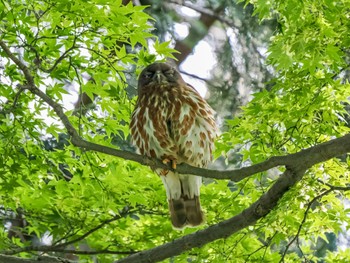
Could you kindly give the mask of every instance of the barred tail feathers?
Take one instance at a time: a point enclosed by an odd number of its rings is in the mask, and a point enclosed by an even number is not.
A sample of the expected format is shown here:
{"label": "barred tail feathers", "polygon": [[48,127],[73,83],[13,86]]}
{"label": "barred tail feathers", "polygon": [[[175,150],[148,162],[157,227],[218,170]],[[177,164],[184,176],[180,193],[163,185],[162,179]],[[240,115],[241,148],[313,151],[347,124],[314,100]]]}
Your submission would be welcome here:
{"label": "barred tail feathers", "polygon": [[202,182],[202,178],[198,176],[178,174],[170,171],[165,175],[160,176],[166,189],[167,196],[168,200],[171,219],[173,226],[177,229],[181,229],[187,226],[198,226],[204,222],[204,215],[201,209],[200,201],[199,197],[200,193],[200,187]]}

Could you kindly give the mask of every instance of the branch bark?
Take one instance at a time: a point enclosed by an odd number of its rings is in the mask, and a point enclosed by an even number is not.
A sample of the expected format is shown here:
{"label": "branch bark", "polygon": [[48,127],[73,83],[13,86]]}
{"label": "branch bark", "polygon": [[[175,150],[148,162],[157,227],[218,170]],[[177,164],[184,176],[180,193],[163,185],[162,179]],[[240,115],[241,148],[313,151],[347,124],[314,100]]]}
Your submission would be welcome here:
{"label": "branch bark", "polygon": [[[195,46],[206,36],[210,28],[217,20],[225,6],[223,2],[221,5],[214,10],[209,14],[206,12],[202,12],[198,20],[197,26],[192,25],[186,38],[180,41],[176,41],[174,49],[180,52],[173,55],[177,58],[176,64],[179,65],[185,60],[192,51]],[[198,25],[202,25],[199,29]]]}

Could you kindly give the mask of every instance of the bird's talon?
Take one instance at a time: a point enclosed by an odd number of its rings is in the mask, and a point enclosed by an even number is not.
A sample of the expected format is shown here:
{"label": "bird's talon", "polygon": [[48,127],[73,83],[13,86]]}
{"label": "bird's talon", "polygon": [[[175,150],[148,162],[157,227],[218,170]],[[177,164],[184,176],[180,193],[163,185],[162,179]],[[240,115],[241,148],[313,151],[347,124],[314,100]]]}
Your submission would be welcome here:
{"label": "bird's talon", "polygon": [[[173,169],[175,170],[177,166],[176,160],[171,160],[166,158],[162,160],[162,163],[167,165],[170,161],[171,163],[172,170]],[[169,170],[165,170],[165,169],[161,171],[161,176],[162,174],[164,176],[168,174]]]}
{"label": "bird's talon", "polygon": [[167,164],[171,161],[170,160],[166,158],[167,159],[164,159],[162,160],[163,164]]}
{"label": "bird's talon", "polygon": [[171,160],[166,158],[162,160],[163,164],[168,164],[170,161],[171,163],[172,170],[173,168],[175,170],[177,166],[176,160]]}
{"label": "bird's talon", "polygon": [[160,173],[162,176],[166,176],[168,174],[169,170],[165,170],[165,169],[160,172]]}

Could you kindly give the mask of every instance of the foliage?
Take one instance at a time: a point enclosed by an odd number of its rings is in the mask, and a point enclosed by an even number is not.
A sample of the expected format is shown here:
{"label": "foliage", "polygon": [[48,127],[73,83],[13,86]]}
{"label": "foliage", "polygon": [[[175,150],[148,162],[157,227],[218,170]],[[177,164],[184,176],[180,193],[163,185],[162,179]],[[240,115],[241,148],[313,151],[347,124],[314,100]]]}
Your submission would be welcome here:
{"label": "foliage", "polygon": [[[56,256],[63,256],[74,249],[81,262],[92,262],[95,256],[101,262],[111,262],[134,252],[149,249],[196,231],[190,228],[180,232],[172,229],[168,219],[165,193],[160,181],[150,169],[133,162],[72,146],[56,110],[26,89],[26,79],[4,50],[0,49],[2,67],[0,71],[0,198],[2,227],[0,231],[0,252],[15,253],[23,257],[32,257],[33,245],[50,244]],[[66,95],[73,89],[94,99],[94,108],[83,115],[79,107],[64,112],[84,139],[98,144],[130,149],[127,142],[129,122],[134,100],[127,95],[126,89],[134,89],[132,78],[144,66],[159,58],[173,57],[174,52],[166,42],[160,43],[152,31],[154,19],[146,13],[145,7],[109,0],[81,1],[21,1],[0,1],[0,38],[29,69],[35,84],[53,100],[67,108]],[[275,32],[268,49],[268,64],[273,67],[275,77],[269,84],[269,88],[254,94],[252,100],[242,108],[241,115],[227,122],[227,130],[217,143],[216,157],[227,156],[233,151],[240,156],[240,166],[262,162],[272,156],[290,154],[349,133],[346,109],[350,92],[347,76],[350,39],[349,0],[293,1],[251,1],[259,18],[264,21],[272,19],[280,24],[280,30]],[[348,156],[342,156],[312,167],[300,182],[283,196],[277,207],[255,225],[245,229],[225,239],[221,239],[173,258],[172,262],[293,262],[300,260],[339,262],[348,257],[349,250],[337,251],[330,244],[322,254],[315,253],[316,246],[335,242],[330,233],[337,235],[350,224],[345,202],[349,197],[349,191],[330,190],[329,185],[347,187],[349,179]],[[207,219],[206,227],[238,214],[250,205],[269,189],[284,168],[270,172],[260,173],[236,183],[220,180],[209,183],[202,187],[201,198]],[[79,255],[79,251],[90,251],[93,256],[87,253]]]}
{"label": "foliage", "polygon": [[[268,61],[276,69],[276,77],[270,90],[265,90],[255,94],[251,102],[243,108],[243,113],[241,117],[228,122],[230,129],[218,144],[218,151],[227,152],[241,144],[242,162],[258,163],[272,156],[293,153],[343,135],[349,132],[348,124],[345,120],[348,114],[346,107],[350,93],[348,81],[344,76],[348,68],[346,61],[349,50],[349,37],[344,37],[350,26],[347,11],[350,5],[350,1],[289,1],[285,2],[275,1],[251,1],[255,4],[256,12],[262,20],[277,16],[282,30],[274,36],[268,50]],[[314,249],[318,236],[327,242],[326,233],[340,233],[342,224],[348,225],[349,221],[344,201],[349,197],[348,192],[338,192],[321,196],[327,187],[323,184],[324,180],[333,185],[346,186],[349,180],[348,163],[347,157],[328,161],[309,170],[305,178],[285,195],[279,204],[279,208],[269,214],[256,228],[262,227],[260,247],[271,246],[271,242],[278,246],[271,251],[278,251],[280,247],[285,262],[294,262],[299,255],[306,260],[316,261]],[[288,248],[296,253],[287,254],[286,243],[291,244],[292,237],[297,235],[298,241]],[[256,182],[266,188],[272,183],[273,177],[272,181],[264,179]],[[249,195],[254,195],[262,190],[253,188]],[[253,230],[249,236],[254,240],[257,230]],[[261,260],[269,261],[262,252]],[[312,209],[305,212],[307,205],[312,205]],[[311,203],[317,196],[321,197]]]}
{"label": "foliage", "polygon": [[[54,110],[38,98],[23,89],[24,78],[10,59],[1,51],[3,67],[1,79],[1,99],[3,103],[1,109],[1,201],[3,225],[20,209],[27,226],[18,230],[41,238],[49,233],[53,245],[81,238],[84,234],[107,220],[116,219],[92,234],[83,241],[93,250],[115,249],[123,253],[148,248],[163,241],[164,237],[158,233],[171,232],[164,216],[167,207],[161,184],[149,170],[129,162],[93,152],[85,152],[71,145],[46,150],[44,141],[60,142],[65,131]],[[14,2],[1,2],[1,37],[30,69],[37,86],[53,99],[63,106],[70,86],[78,87],[80,95],[84,92],[91,97],[98,96],[96,111],[90,111],[88,115],[73,114],[72,110],[65,111],[70,121],[78,127],[81,136],[97,143],[109,145],[115,136],[127,139],[128,127],[132,105],[125,92],[126,76],[132,69],[130,65],[139,68],[156,58],[147,49],[146,39],[151,36],[150,17],[143,12],[144,8],[130,5],[123,6],[120,1],[18,1]],[[13,236],[12,240],[2,239],[1,250],[7,250],[17,246],[23,247],[29,244],[19,242],[19,238]],[[172,55],[163,45],[159,45],[158,54],[167,57]],[[10,230],[2,227],[3,237]],[[126,46],[130,47],[134,52],[127,52]],[[110,256],[100,255],[106,261]],[[63,173],[62,166],[71,176]]]}

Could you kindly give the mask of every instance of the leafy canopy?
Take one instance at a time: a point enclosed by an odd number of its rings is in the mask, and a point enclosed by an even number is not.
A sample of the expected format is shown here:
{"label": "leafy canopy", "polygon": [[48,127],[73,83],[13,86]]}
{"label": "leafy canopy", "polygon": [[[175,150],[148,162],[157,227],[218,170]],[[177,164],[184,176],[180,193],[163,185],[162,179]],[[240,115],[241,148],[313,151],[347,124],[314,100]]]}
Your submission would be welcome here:
{"label": "leafy canopy", "polygon": [[[1,48],[0,99],[2,103],[0,115],[0,193],[2,228],[0,234],[0,251],[7,251],[31,245],[30,239],[24,240],[17,234],[9,238],[8,219],[19,213],[28,223],[19,231],[39,238],[49,235],[50,244],[58,245],[66,241],[77,249],[82,242],[94,251],[112,251],[122,253],[100,253],[96,256],[103,262],[109,262],[131,252],[148,249],[194,231],[190,229],[180,232],[173,231],[169,222],[164,190],[160,181],[148,168],[119,158],[80,149],[70,144],[64,128],[54,109],[22,87],[26,82],[22,73]],[[121,1],[0,1],[0,38],[29,69],[37,86],[56,102],[68,108],[66,94],[72,89],[91,98],[96,97],[94,109],[85,114],[69,109],[65,113],[84,139],[92,142],[124,149],[129,132],[128,127],[134,99],[128,96],[126,89],[134,89],[134,72],[159,57],[171,57],[173,50],[165,43],[154,42],[155,53],[150,51],[149,38],[155,37],[152,33],[152,19],[142,6],[123,5]],[[228,129],[217,143],[216,157],[227,154],[234,149],[240,154],[242,165],[261,162],[272,156],[292,153],[348,133],[347,106],[350,88],[344,77],[348,68],[346,60],[350,44],[349,1],[258,1],[252,1],[261,20],[276,16],[281,28],[270,41],[268,62],[274,67],[276,76],[271,89],[254,94],[251,102],[244,107],[240,117],[228,122]],[[329,233],[339,234],[342,224],[349,222],[343,200],[349,198],[349,192],[336,191],[322,195],[327,188],[321,181],[340,186],[346,186],[349,180],[348,157],[328,161],[310,169],[302,181],[284,196],[276,209],[256,224],[224,240],[220,240],[175,258],[174,263],[186,260],[214,262],[232,261],[237,262],[255,261],[278,262],[288,247],[290,253],[284,255],[285,262],[295,262],[301,255],[315,261],[314,247],[320,238],[327,241]],[[208,224],[214,224],[239,213],[260,197],[277,178],[270,173],[262,173],[234,184],[222,180],[202,187],[202,203],[206,211]],[[347,252],[328,252],[322,255],[327,263],[348,258]],[[81,255],[80,260],[92,261],[91,256]],[[297,234],[298,241],[293,248],[291,241]],[[31,257],[29,253],[21,252],[21,256]]]}

